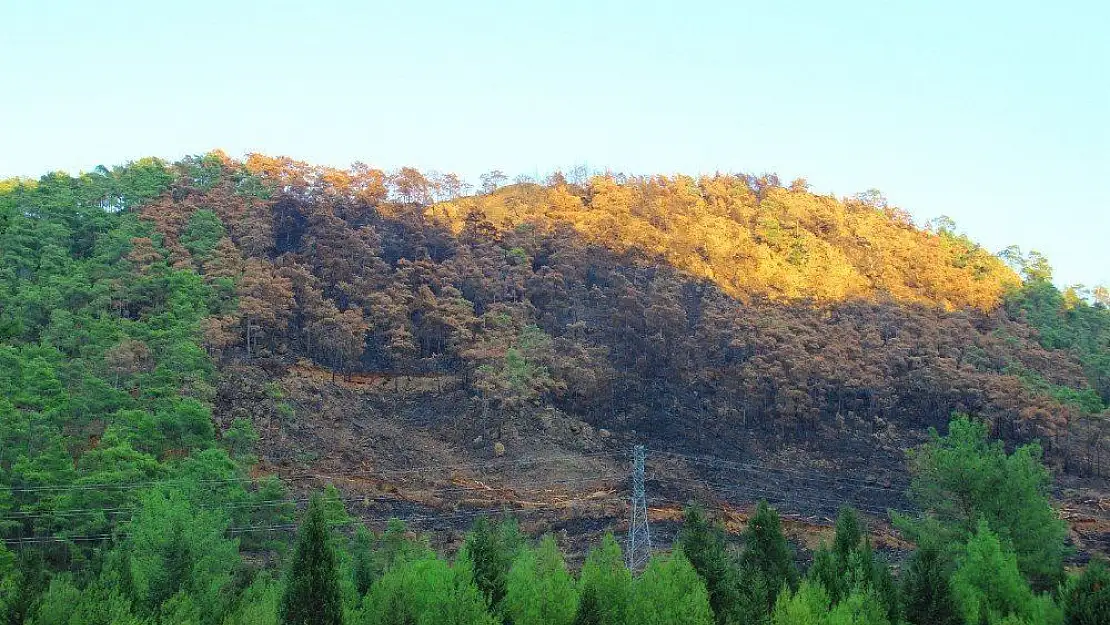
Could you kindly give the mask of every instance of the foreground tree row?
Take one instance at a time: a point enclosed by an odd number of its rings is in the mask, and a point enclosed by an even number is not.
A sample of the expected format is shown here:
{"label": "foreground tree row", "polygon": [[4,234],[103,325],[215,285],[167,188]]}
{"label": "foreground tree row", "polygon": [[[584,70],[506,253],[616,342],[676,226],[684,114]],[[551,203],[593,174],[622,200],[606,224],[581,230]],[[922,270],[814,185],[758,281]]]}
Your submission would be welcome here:
{"label": "foreground tree row", "polygon": [[776,511],[761,501],[736,541],[698,505],[688,507],[676,542],[669,552],[656,553],[643,571],[629,571],[617,541],[609,534],[590,550],[577,576],[570,571],[555,539],[549,534],[535,543],[524,537],[514,520],[478,519],[453,559],[434,552],[426,539],[393,520],[381,534],[372,533],[349,516],[335,488],[313,497],[303,512],[295,544],[238,540],[231,525],[231,505],[203,506],[205,480],[188,481],[155,486],[140,498],[140,506],[118,535],[61,570],[50,568],[48,548],[25,545],[14,554],[0,548],[0,612],[8,623],[84,625],[118,623],[277,624],[511,623],[515,625],[628,624],[721,625],[759,623],[797,625],[856,623],[862,625],[1101,624],[1110,616],[1110,572],[1098,561],[1067,577],[1063,570],[1064,533],[1047,500],[1047,476],[1033,447],[1009,453],[988,441],[983,425],[962,417],[911,456],[914,496],[924,514],[894,519],[918,547],[896,570],[874,547],[862,519],[849,507],[841,510],[831,540],[817,547],[808,566],[801,567]]}

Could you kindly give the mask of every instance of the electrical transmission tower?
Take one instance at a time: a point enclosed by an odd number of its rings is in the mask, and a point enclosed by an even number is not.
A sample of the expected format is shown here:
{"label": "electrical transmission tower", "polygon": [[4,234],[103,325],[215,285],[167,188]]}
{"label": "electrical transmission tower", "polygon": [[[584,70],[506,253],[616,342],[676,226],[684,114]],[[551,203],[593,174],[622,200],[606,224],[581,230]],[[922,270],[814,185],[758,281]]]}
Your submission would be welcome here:
{"label": "electrical transmission tower", "polygon": [[644,481],[645,473],[644,463],[645,459],[645,448],[641,445],[636,445],[633,450],[632,485],[631,514],[627,546],[628,567],[634,573],[642,570],[650,558],[652,550],[650,532],[648,521]]}

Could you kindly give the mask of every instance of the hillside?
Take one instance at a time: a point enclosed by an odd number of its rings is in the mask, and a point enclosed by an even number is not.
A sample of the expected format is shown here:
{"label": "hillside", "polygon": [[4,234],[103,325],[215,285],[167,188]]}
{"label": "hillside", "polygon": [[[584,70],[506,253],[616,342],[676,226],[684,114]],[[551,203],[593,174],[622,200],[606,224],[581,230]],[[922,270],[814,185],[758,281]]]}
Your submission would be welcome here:
{"label": "hillside", "polygon": [[584,240],[671,266],[691,276],[711,281],[728,295],[746,302],[758,296],[785,302],[803,300],[824,304],[883,295],[904,303],[921,303],[950,310],[970,307],[988,311],[998,305],[1004,293],[1020,284],[1019,278],[999,260],[970,241],[945,230],[935,232],[916,229],[906,213],[888,206],[876,192],[845,201],[809,193],[803,179],[784,189],[774,177],[716,175],[708,178],[595,176],[580,187],[554,178],[547,188],[531,184],[515,185],[492,194],[433,205],[427,213],[459,233],[469,215],[475,211],[500,228],[515,228],[528,223],[570,225]]}
{"label": "hillside", "polygon": [[[0,183],[0,488],[0,511],[15,512],[0,529],[12,536],[110,533],[114,518],[97,512],[75,524],[69,509],[109,509],[133,504],[135,495],[94,485],[160,480],[187,470],[225,480],[248,467],[253,475],[276,473],[293,490],[329,481],[369,510],[381,493],[402,494],[410,510],[434,516],[476,497],[472,489],[444,493],[445,484],[485,490],[482,506],[513,502],[553,506],[580,494],[576,480],[606,495],[590,509],[593,530],[619,515],[627,449],[638,442],[652,449],[653,488],[672,505],[704,492],[739,506],[773,494],[783,508],[819,522],[846,500],[871,513],[904,506],[904,450],[958,411],[977,416],[1008,444],[1040,439],[1072,504],[1097,513],[1109,459],[1106,405],[1110,398],[1110,311],[1052,286],[1042,258],[1008,255],[1023,274],[947,227],[921,229],[875,195],[846,200],[811,194],[801,181],[784,188],[772,177],[595,177],[495,185],[467,197],[459,179],[405,169],[391,174],[361,165],[341,171],[255,155],[241,163],[216,153],[168,164],[148,159],[110,170]],[[50,491],[59,482],[91,485],[84,491]],[[218,447],[228,449],[236,463],[219,464]]]}

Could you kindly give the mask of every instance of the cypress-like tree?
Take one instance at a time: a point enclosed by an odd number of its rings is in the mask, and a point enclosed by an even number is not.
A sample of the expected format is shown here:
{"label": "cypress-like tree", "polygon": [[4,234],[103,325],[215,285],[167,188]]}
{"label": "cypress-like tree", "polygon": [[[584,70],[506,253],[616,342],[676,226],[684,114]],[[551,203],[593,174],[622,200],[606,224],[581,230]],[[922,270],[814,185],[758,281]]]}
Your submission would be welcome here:
{"label": "cypress-like tree", "polygon": [[813,561],[808,572],[808,580],[821,586],[830,602],[834,602],[847,594],[848,584],[843,571],[833,551],[823,543],[814,554]]}
{"label": "cypress-like tree", "polygon": [[911,558],[902,580],[902,591],[904,614],[907,621],[914,625],[959,625],[962,620],[952,592],[950,578],[945,572],[940,550],[933,545],[925,545],[918,548]]}
{"label": "cypress-like tree", "polygon": [[449,566],[447,562],[431,553],[427,552],[415,558],[398,560],[373,586],[363,601],[359,623],[365,625],[494,625],[497,621],[488,613],[485,599],[474,584],[469,572]]}
{"label": "cypress-like tree", "polygon": [[730,556],[727,549],[723,527],[718,523],[711,522],[699,505],[691,505],[686,508],[684,515],[684,522],[679,534],[678,542],[686,558],[698,573],[706,587],[716,623],[722,625],[728,622],[740,604],[739,580],[736,564]]}
{"label": "cypress-like tree", "polygon": [[459,554],[459,561],[471,571],[475,583],[486,598],[489,606],[496,611],[505,597],[507,575],[514,559],[523,545],[523,539],[515,522],[510,519],[496,524],[483,516],[476,520]]}
{"label": "cypress-like tree", "polygon": [[967,623],[996,622],[1006,618],[1013,622],[1018,619],[1027,623],[1058,623],[1062,621],[1062,615],[1049,596],[1035,594],[1019,570],[1015,554],[992,532],[985,520],[980,522],[978,531],[965,546],[952,579],[953,595]]}
{"label": "cypress-like tree", "polygon": [[823,585],[834,607],[853,593],[869,593],[882,604],[890,621],[897,622],[901,611],[897,587],[885,562],[875,558],[869,540],[866,536],[866,529],[855,510],[848,506],[843,506],[838,516],[834,541],[831,549],[823,545],[817,552],[809,572],[809,578]]}
{"label": "cypress-like tree", "polygon": [[351,566],[354,586],[360,597],[368,592],[370,587],[377,575],[375,569],[374,537],[366,527],[360,524],[357,528],[350,550],[352,561]]}
{"label": "cypress-like tree", "polygon": [[503,603],[504,612],[514,625],[570,625],[574,620],[578,607],[578,594],[575,582],[566,568],[563,557],[553,537],[546,535],[537,549],[523,549],[513,563],[507,578],[505,599]]}
{"label": "cypress-like tree", "polygon": [[854,580],[852,592],[861,591],[867,593],[874,597],[883,608],[889,621],[895,623],[900,620],[901,612],[901,600],[898,587],[895,583],[889,567],[885,561],[875,557],[869,538],[865,538],[861,548],[853,554],[853,558],[850,564],[850,579]]}
{"label": "cypress-like tree", "polygon": [[712,625],[714,619],[704,582],[679,547],[670,556],[654,555],[644,572],[634,581],[628,611],[628,623],[638,625]]}
{"label": "cypress-like tree", "polygon": [[856,510],[844,505],[839,511],[835,528],[835,536],[831,549],[823,544],[815,554],[814,561],[809,572],[809,577],[824,586],[830,600],[834,605],[849,594],[853,587],[859,585],[870,585],[872,574],[870,546],[864,544],[863,537],[864,531]]}
{"label": "cypress-like tree", "polygon": [[572,625],[600,625],[605,622],[604,607],[604,600],[595,588],[583,586],[581,590],[578,608]]}
{"label": "cypress-like tree", "polygon": [[601,545],[590,550],[580,576],[580,603],[573,625],[625,625],[632,583],[632,577],[623,560],[620,547],[612,535],[607,533],[603,538]]}
{"label": "cypress-like tree", "polygon": [[857,549],[863,537],[863,529],[857,512],[849,506],[843,506],[839,511],[835,528],[835,536],[833,546],[833,554],[843,562],[848,562],[851,553]]}
{"label": "cypress-like tree", "polygon": [[296,548],[288,574],[285,591],[281,601],[280,620],[285,625],[341,625],[343,616],[337,564],[327,525],[325,503],[321,495],[313,495],[304,520],[301,525]]}
{"label": "cypress-like tree", "polygon": [[745,548],[741,558],[742,574],[745,579],[744,586],[759,588],[763,591],[763,609],[765,614],[769,614],[773,608],[778,594],[784,587],[793,589],[797,586],[798,576],[791,548],[782,531],[780,518],[776,511],[768,505],[766,501],[760,501],[744,532]]}
{"label": "cypress-like tree", "polygon": [[16,572],[15,557],[8,551],[3,542],[0,542],[0,618],[6,619],[9,605],[14,597],[16,588]]}

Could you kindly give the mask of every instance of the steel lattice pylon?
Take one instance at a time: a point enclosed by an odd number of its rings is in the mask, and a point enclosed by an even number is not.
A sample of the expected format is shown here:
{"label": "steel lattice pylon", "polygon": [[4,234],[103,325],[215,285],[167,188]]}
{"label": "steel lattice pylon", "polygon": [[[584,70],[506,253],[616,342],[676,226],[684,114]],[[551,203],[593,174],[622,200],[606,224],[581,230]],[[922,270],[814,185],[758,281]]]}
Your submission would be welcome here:
{"label": "steel lattice pylon", "polygon": [[632,483],[631,514],[627,546],[627,559],[629,569],[634,573],[642,570],[650,558],[652,549],[646,502],[644,482],[645,474],[645,448],[641,445],[636,445],[633,450]]}

